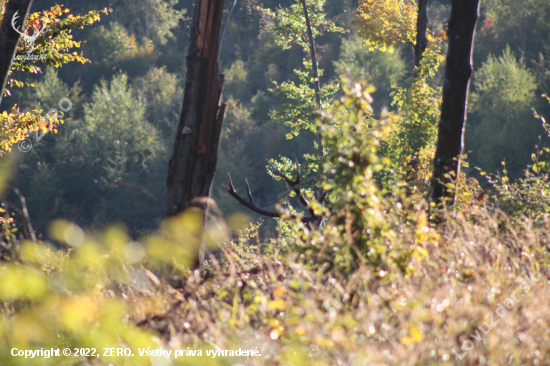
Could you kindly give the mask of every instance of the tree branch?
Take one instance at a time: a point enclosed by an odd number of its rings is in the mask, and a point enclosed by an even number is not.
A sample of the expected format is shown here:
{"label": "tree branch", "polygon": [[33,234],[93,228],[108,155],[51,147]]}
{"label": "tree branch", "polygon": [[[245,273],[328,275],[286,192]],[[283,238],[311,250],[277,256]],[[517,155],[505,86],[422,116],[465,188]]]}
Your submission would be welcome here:
{"label": "tree branch", "polygon": [[32,0],[9,0],[6,5],[6,9],[0,28],[0,106],[3,97],[5,85],[8,80],[8,76],[11,69],[14,56],[17,50],[20,35],[14,30],[11,24],[12,19],[16,12],[22,15],[22,25],[21,29],[25,30],[24,26],[26,22],[28,12],[32,3]]}

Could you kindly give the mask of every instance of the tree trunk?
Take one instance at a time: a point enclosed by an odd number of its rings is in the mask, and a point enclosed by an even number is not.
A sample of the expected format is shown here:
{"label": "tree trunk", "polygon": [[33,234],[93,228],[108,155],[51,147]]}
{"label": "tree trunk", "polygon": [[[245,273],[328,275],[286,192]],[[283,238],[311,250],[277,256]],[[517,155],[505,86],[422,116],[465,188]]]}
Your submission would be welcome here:
{"label": "tree trunk", "polygon": [[306,20],[307,32],[310,49],[310,53],[315,80],[314,84],[315,96],[315,101],[317,109],[320,113],[321,110],[320,97],[320,82],[319,77],[318,66],[316,57],[316,53],[313,35],[311,25],[307,8],[306,2],[305,0],[301,0],[304,12],[305,22]]}
{"label": "tree trunk", "polygon": [[168,185],[166,216],[176,216],[191,204],[193,199],[201,197],[208,197],[217,162],[217,153],[226,104],[219,104],[223,85],[223,75],[218,75],[218,63],[219,41],[224,0],[197,0],[190,36],[190,42],[187,60],[187,70],[183,105],[172,156],[170,160],[167,184]]}
{"label": "tree trunk", "polygon": [[19,16],[18,23],[23,31],[25,25],[28,12],[32,3],[32,0],[9,0],[6,5],[6,9],[0,28],[0,106],[2,99],[5,85],[8,80],[8,75],[11,68],[14,56],[18,47],[20,35],[14,30],[11,23],[14,15],[17,11]]}
{"label": "tree trunk", "polygon": [[427,39],[426,35],[428,19],[428,4],[429,0],[418,0],[417,32],[415,48],[414,49],[414,56],[415,66],[419,67],[422,56],[427,47]]}
{"label": "tree trunk", "polygon": [[[429,0],[418,0],[416,43],[414,47],[414,61],[415,65],[414,76],[415,78],[419,77],[419,69],[423,54],[427,47],[428,43],[426,35],[428,19],[428,4]],[[414,148],[414,154],[408,164],[409,169],[406,173],[406,180],[409,182],[413,182],[416,178],[418,171],[418,165],[419,161],[418,157],[419,149]]]}
{"label": "tree trunk", "polygon": [[[303,8],[306,24],[310,50],[310,56],[315,80],[314,84],[315,98],[315,102],[318,113],[321,113],[320,86],[320,81],[314,40],[311,25],[307,8],[306,0],[301,0]],[[321,135],[317,133],[317,140],[319,151],[320,156],[323,157],[323,151],[321,139]]]}
{"label": "tree trunk", "polygon": [[431,182],[431,200],[437,204],[447,199],[450,203],[454,203],[457,182],[460,175],[460,157],[463,147],[466,122],[467,102],[472,71],[472,58],[476,23],[479,15],[479,8],[480,0],[452,0],[451,13],[448,28],[448,34],[449,44],[446,62],[445,78],[443,88],[443,99],[441,113],[438,128],[438,137],[434,161],[433,174]]}

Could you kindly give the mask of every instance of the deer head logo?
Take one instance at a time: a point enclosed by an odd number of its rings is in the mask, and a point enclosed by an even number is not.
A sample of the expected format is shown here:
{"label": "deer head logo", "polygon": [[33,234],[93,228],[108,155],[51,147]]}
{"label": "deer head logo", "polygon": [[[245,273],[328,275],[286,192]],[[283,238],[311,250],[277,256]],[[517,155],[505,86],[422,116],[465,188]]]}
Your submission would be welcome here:
{"label": "deer head logo", "polygon": [[15,25],[17,19],[19,18],[18,11],[14,14],[14,15],[11,23],[14,30],[22,36],[24,41],[26,45],[29,49],[28,52],[31,53],[34,49],[34,43],[38,37],[39,35],[43,33],[49,20],[48,16],[46,14],[46,20],[43,24],[42,29],[39,30],[38,31],[36,27],[32,36],[27,35],[25,31],[21,31],[18,29],[20,28]]}

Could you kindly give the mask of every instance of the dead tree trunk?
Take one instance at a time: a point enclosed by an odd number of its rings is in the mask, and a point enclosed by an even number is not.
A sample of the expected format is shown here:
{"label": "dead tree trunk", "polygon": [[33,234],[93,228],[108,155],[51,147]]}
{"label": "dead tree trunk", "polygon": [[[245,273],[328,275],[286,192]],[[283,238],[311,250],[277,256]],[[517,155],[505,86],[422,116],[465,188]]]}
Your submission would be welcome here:
{"label": "dead tree trunk", "polygon": [[24,29],[28,12],[32,3],[32,0],[9,0],[6,5],[6,10],[4,14],[2,22],[0,26],[0,105],[1,103],[5,85],[8,80],[8,75],[12,65],[13,59],[17,49],[20,35],[13,29],[11,22],[16,12],[18,13],[22,23],[21,29]]}
{"label": "dead tree trunk", "polygon": [[416,42],[414,50],[414,56],[415,66],[419,68],[422,56],[427,47],[427,43],[428,44],[426,35],[428,19],[428,4],[429,0],[418,0],[417,33],[416,38]]}
{"label": "dead tree trunk", "polygon": [[172,156],[169,165],[167,185],[167,205],[166,212],[167,216],[174,216],[180,213],[191,204],[192,199],[209,196],[212,182],[217,162],[217,154],[223,119],[226,105],[220,102],[223,83],[223,75],[218,75],[218,63],[219,41],[224,0],[197,0],[190,36],[190,42],[187,59],[187,70],[183,105]]}
{"label": "dead tree trunk", "polygon": [[446,198],[453,204],[457,183],[460,173],[460,157],[463,147],[470,79],[472,72],[472,58],[476,23],[479,15],[479,8],[480,0],[452,0],[451,13],[448,28],[448,34],[449,44],[446,62],[445,78],[443,88],[443,99],[441,113],[438,128],[438,137],[434,161],[433,174],[431,182],[431,200],[438,204]]}

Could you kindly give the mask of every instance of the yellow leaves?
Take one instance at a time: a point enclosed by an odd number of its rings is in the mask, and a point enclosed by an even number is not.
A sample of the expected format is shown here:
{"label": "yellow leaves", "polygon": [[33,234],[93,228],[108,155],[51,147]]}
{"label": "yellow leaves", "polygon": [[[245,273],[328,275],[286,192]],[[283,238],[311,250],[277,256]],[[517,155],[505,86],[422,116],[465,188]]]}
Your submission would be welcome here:
{"label": "yellow leaves", "polygon": [[81,296],[66,300],[60,307],[61,323],[68,329],[75,331],[80,330],[93,320],[97,314],[98,310],[95,301],[93,301],[91,297]]}
{"label": "yellow leaves", "polygon": [[281,286],[280,285],[273,293],[274,297],[277,298],[282,298],[287,292],[286,288]]}
{"label": "yellow leaves", "polygon": [[[369,45],[371,49],[378,48],[383,51],[393,52],[393,48],[402,43],[407,43],[414,44],[416,36],[417,6],[413,0],[360,0],[356,16],[352,23],[359,24],[358,34],[365,38],[365,44]],[[430,44],[435,44],[447,39],[444,31],[432,35],[428,30],[427,35],[427,39]]]}
{"label": "yellow leaves", "polygon": [[401,43],[414,43],[416,27],[416,20],[417,16],[415,3],[410,0],[361,0],[356,14],[357,18],[352,22],[359,25],[359,34],[365,38],[365,43],[372,48],[379,48],[383,50],[393,51],[393,47]]}
{"label": "yellow leaves", "polygon": [[[417,221],[417,227],[415,235],[415,244],[421,244],[428,243],[437,246],[440,236],[434,229],[429,226],[425,211],[419,214]],[[427,257],[428,255],[427,251],[422,248],[418,247],[416,248],[420,248],[416,250],[420,259]]]}
{"label": "yellow leaves", "polygon": [[424,337],[422,332],[420,329],[419,325],[416,323],[412,323],[409,327],[408,331],[408,335],[401,338],[401,343],[410,345],[413,344],[418,343],[422,341]]}
{"label": "yellow leaves", "polygon": [[0,298],[3,300],[14,300],[18,299],[33,300],[39,299],[43,297],[48,293],[49,289],[46,279],[42,276],[31,269],[19,266],[19,265],[12,264],[4,267],[0,276]]}
{"label": "yellow leaves", "polygon": [[56,131],[57,125],[64,122],[56,116],[43,115],[43,110],[33,110],[25,113],[21,113],[16,104],[13,108],[11,114],[5,111],[0,114],[0,156],[11,151],[13,145],[27,138],[30,133],[34,131],[41,131],[42,133],[46,133],[50,131]]}
{"label": "yellow leaves", "polygon": [[282,310],[286,308],[286,301],[282,300],[273,300],[268,303],[268,309],[269,311],[276,310]]}
{"label": "yellow leaves", "polygon": [[319,346],[325,348],[332,348],[333,346],[333,342],[321,336],[317,336],[315,339],[315,343]]}

